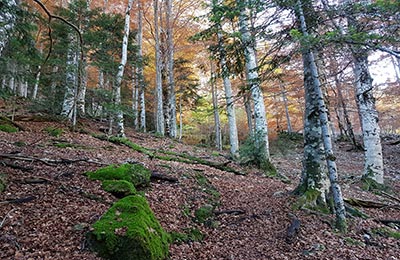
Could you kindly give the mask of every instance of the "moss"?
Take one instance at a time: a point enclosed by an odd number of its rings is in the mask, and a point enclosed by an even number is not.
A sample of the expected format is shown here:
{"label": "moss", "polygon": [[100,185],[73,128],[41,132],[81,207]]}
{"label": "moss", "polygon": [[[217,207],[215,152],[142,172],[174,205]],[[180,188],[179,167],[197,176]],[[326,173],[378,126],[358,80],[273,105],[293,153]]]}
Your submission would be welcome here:
{"label": "moss", "polygon": [[400,232],[398,231],[392,231],[392,230],[388,228],[383,227],[381,228],[377,228],[372,230],[373,233],[381,235],[387,237],[391,237],[396,239],[400,239]]}
{"label": "moss", "polygon": [[292,209],[298,209],[305,208],[309,209],[323,213],[328,214],[330,213],[330,210],[328,206],[321,198],[321,192],[315,189],[310,189],[304,190],[304,186],[301,187],[298,187],[297,193],[301,195],[300,196],[294,204],[293,203]]}
{"label": "moss", "polygon": [[360,246],[365,247],[365,243],[362,242],[356,239],[354,239],[350,237],[346,237],[345,236],[344,241],[346,245],[355,246]]}
{"label": "moss", "polygon": [[86,173],[89,178],[93,180],[102,180],[100,181],[109,180],[124,180],[133,183],[134,187],[141,186],[147,186],[150,182],[150,178],[151,174],[150,170],[139,164],[130,164],[125,164],[119,165],[111,165],[104,168],[99,169],[94,172],[88,172]]}
{"label": "moss", "polygon": [[0,127],[0,131],[6,132],[9,133],[13,133],[18,132],[18,128],[15,127],[8,124],[1,124]]}
{"label": "moss", "polygon": [[115,203],[102,217],[102,218],[93,225],[93,230],[88,235],[89,245],[102,257],[107,259],[124,260],[153,260],[166,259],[168,256],[168,251],[170,240],[170,236],[163,229],[151,210],[145,198],[138,195],[132,195],[124,198]]}
{"label": "moss", "polygon": [[110,193],[119,198],[122,198],[127,196],[136,194],[136,190],[134,185],[132,183],[125,180],[104,180],[102,183],[102,188],[106,191]]}
{"label": "moss", "polygon": [[204,205],[195,211],[194,216],[195,214],[195,221],[200,223],[204,223],[211,218],[212,218],[214,209],[212,205],[207,204],[205,205]]}
{"label": "moss", "polygon": [[48,127],[43,130],[45,131],[50,135],[54,137],[58,137],[62,135],[63,133],[63,129],[52,127]]}
{"label": "moss", "polygon": [[26,146],[26,143],[22,141],[16,141],[18,142],[14,142],[14,145],[18,147],[22,147]]}
{"label": "moss", "polygon": [[361,178],[361,188],[366,191],[377,191],[375,190],[382,191],[386,191],[389,189],[386,185],[382,184],[379,183],[372,179],[370,174],[367,174]]}
{"label": "moss", "polygon": [[170,233],[171,237],[171,241],[174,243],[179,244],[191,242],[199,242],[203,240],[204,238],[204,236],[199,229],[195,228],[188,228],[190,229],[185,229],[184,233],[174,232],[172,232]]}

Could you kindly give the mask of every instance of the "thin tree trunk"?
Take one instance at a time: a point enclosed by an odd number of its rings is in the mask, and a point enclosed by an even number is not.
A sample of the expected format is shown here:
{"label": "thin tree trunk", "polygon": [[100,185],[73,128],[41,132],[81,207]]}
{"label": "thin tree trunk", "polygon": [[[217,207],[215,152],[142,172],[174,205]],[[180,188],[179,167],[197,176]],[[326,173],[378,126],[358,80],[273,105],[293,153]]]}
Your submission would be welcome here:
{"label": "thin tree trunk", "polygon": [[183,119],[182,102],[182,98],[180,95],[179,100],[179,140],[182,140],[183,132]]}
{"label": "thin tree trunk", "polygon": [[[347,227],[346,220],[346,214],[341,189],[338,183],[338,177],[336,164],[332,146],[331,138],[329,134],[328,116],[321,88],[321,84],[319,80],[318,70],[313,53],[308,47],[304,46],[303,57],[306,62],[305,66],[310,69],[311,76],[313,79],[314,90],[316,95],[315,97],[318,101],[318,110],[322,133],[322,138],[325,151],[325,158],[327,163],[329,176],[334,203],[337,223],[337,227],[343,232],[346,232]],[[300,27],[302,32],[305,37],[309,36],[306,23],[301,0],[297,0],[297,4],[298,14],[300,22]]]}
{"label": "thin tree trunk", "polygon": [[144,64],[143,63],[143,46],[142,48],[143,42],[143,12],[141,4],[141,0],[138,0],[138,29],[137,34],[138,56],[138,73],[139,89],[139,93],[140,115],[140,130],[144,132],[146,132],[146,117],[145,96],[145,86],[143,68]]}
{"label": "thin tree trunk", "polygon": [[169,136],[175,139],[177,135],[176,114],[176,95],[175,91],[174,70],[174,51],[173,30],[172,7],[172,0],[166,0],[166,4],[167,8],[166,12],[167,34],[167,70],[168,92],[168,105],[169,121],[170,119],[169,126]]}
{"label": "thin tree trunk", "polygon": [[155,38],[155,55],[156,65],[155,63],[156,69],[156,132],[162,136],[166,135],[165,134],[165,120],[163,110],[163,102],[162,79],[162,57],[160,47],[160,41],[159,36],[160,38],[159,27],[159,13],[158,0],[153,0],[154,6],[154,16]]}
{"label": "thin tree trunk", "polygon": [[235,111],[233,95],[232,91],[231,82],[229,78],[230,74],[229,69],[227,65],[226,58],[226,53],[223,42],[222,34],[219,31],[217,34],[218,40],[220,60],[220,64],[223,82],[224,88],[225,90],[226,108],[228,120],[229,131],[230,153],[233,158],[237,158],[239,149],[237,128]]}
{"label": "thin tree trunk", "polygon": [[[242,40],[246,62],[246,71],[248,86],[251,92],[254,105],[254,113],[255,127],[256,145],[261,148],[262,148],[263,152],[264,159],[269,161],[270,157],[269,150],[268,131],[266,113],[262,89],[261,88],[257,70],[258,68],[256,57],[255,44],[249,29],[247,12],[245,7],[243,7],[240,12],[239,19],[239,23]],[[240,3],[241,1],[237,1]]]}
{"label": "thin tree trunk", "polygon": [[221,127],[219,114],[218,103],[218,96],[216,84],[215,70],[213,62],[211,60],[211,75],[210,79],[212,96],[213,109],[214,121],[215,130],[216,142],[216,147],[218,150],[222,150],[222,142]]}
{"label": "thin tree trunk", "polygon": [[120,107],[121,105],[121,85],[124,73],[125,66],[127,61],[128,47],[128,42],[130,27],[130,12],[133,4],[133,0],[128,0],[128,4],[125,13],[125,20],[123,40],[121,60],[118,68],[118,72],[116,77],[116,81],[114,87],[114,100],[115,104],[118,108],[117,107],[116,117],[117,131],[117,135],[121,137],[125,137],[125,133],[123,117],[123,113]]}
{"label": "thin tree trunk", "polygon": [[246,115],[248,128],[249,135],[252,136],[254,133],[253,116],[252,109],[251,98],[249,93],[245,93],[243,96],[243,100],[245,108]]}
{"label": "thin tree trunk", "polygon": [[284,105],[285,112],[287,124],[287,130],[290,134],[293,131],[289,112],[288,102],[286,93],[286,89],[283,83],[280,84],[281,90],[282,98]]}
{"label": "thin tree trunk", "polygon": [[41,67],[39,64],[38,68],[38,72],[36,74],[35,81],[32,93],[32,99],[35,100],[37,98],[39,85],[40,81],[41,73]]}

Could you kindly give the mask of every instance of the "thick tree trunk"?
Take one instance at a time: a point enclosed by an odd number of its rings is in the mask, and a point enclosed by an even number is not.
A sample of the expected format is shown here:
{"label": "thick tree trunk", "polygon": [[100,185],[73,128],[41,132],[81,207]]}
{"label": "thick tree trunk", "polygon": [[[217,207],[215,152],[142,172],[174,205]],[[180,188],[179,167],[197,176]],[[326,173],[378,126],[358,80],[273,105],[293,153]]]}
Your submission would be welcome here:
{"label": "thick tree trunk", "polygon": [[[324,100],[319,79],[318,71],[313,52],[307,46],[303,46],[304,50],[303,55],[305,61],[305,67],[309,68],[313,82],[315,94],[315,97],[318,101],[318,112],[322,133],[322,137],[325,153],[325,158],[327,163],[330,183],[333,197],[338,228],[342,231],[345,232],[347,228],[346,219],[346,214],[341,189],[338,183],[337,169],[335,161],[329,129],[329,125],[327,111]],[[309,36],[306,23],[301,0],[297,0],[297,5],[298,17],[300,21],[300,27],[302,32],[305,37]]]}
{"label": "thick tree trunk", "polygon": [[173,30],[172,7],[172,0],[166,0],[166,4],[167,8],[166,12],[167,34],[167,56],[168,54],[167,61],[167,70],[168,92],[168,110],[170,123],[169,126],[169,136],[175,139],[177,135],[176,112],[176,95],[175,91],[174,70],[174,51]]}
{"label": "thick tree trunk", "polygon": [[264,150],[264,159],[269,160],[269,149],[268,132],[266,114],[263,93],[260,85],[260,81],[257,70],[258,69],[256,57],[255,44],[254,40],[251,35],[249,28],[248,21],[248,16],[245,8],[241,8],[239,19],[239,23],[242,40],[246,62],[246,72],[247,76],[248,86],[251,92],[254,105],[255,134],[256,136],[256,145]]}
{"label": "thick tree trunk", "polygon": [[224,88],[225,90],[226,108],[228,120],[229,132],[230,152],[232,157],[234,158],[238,157],[239,145],[235,111],[233,95],[232,91],[231,82],[229,78],[230,74],[229,69],[227,65],[226,58],[226,52],[223,43],[222,33],[218,32],[217,34],[218,40],[220,60],[220,64],[223,82]]}
{"label": "thick tree trunk", "polygon": [[156,69],[156,132],[162,136],[166,135],[165,134],[165,120],[163,110],[163,102],[162,79],[162,57],[160,47],[160,41],[159,36],[160,38],[159,27],[159,13],[158,0],[153,0],[154,6],[154,16],[155,38],[155,57],[156,65],[155,63]]}
{"label": "thick tree trunk", "polygon": [[[128,0],[128,4],[125,13],[125,17],[124,34],[123,38],[122,51],[121,60],[118,68],[118,72],[116,77],[116,81],[114,87],[114,102],[117,107],[121,105],[121,85],[124,73],[125,66],[127,61],[127,56],[128,42],[130,27],[130,12],[133,4],[133,0]],[[121,137],[125,137],[125,132],[123,118],[123,113],[120,107],[117,110],[116,117],[117,131],[117,135]]]}
{"label": "thick tree trunk", "polygon": [[380,128],[378,122],[378,113],[375,107],[375,99],[373,95],[372,77],[370,75],[368,67],[368,55],[366,51],[361,49],[355,51],[353,47],[354,71],[356,82],[356,99],[361,123],[365,153],[364,177],[369,178],[381,184],[384,182],[383,175],[383,159],[381,142],[380,137]]}

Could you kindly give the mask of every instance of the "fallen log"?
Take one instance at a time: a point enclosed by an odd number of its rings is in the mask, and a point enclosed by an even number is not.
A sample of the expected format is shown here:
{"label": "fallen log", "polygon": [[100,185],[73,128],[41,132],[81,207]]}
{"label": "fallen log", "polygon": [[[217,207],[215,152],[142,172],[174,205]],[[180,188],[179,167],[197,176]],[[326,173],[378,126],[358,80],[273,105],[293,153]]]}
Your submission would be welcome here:
{"label": "fallen log", "polygon": [[354,198],[344,198],[344,202],[345,202],[353,206],[358,206],[368,208],[382,208],[391,206],[393,206],[388,204],[374,201],[358,199]]}
{"label": "fallen log", "polygon": [[240,215],[238,214],[243,214],[247,213],[243,210],[239,209],[234,209],[232,210],[224,210],[216,211],[212,212],[216,215],[229,214]]}
{"label": "fallen log", "polygon": [[34,200],[37,198],[34,196],[27,196],[29,197],[14,199],[10,199],[3,201],[0,202],[0,204],[9,204],[11,203],[16,204],[29,202]]}
{"label": "fallen log", "polygon": [[170,176],[163,174],[158,173],[156,172],[152,172],[150,178],[154,180],[159,180],[163,181],[174,182],[172,183],[178,182],[178,178]]}

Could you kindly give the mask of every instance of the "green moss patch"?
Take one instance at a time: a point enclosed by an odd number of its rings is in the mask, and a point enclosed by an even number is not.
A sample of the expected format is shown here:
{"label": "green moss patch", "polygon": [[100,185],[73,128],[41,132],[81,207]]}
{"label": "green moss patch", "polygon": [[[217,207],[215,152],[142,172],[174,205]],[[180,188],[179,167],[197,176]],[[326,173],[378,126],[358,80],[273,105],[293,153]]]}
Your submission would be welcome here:
{"label": "green moss patch", "polygon": [[188,228],[190,229],[185,229],[183,233],[177,232],[172,232],[170,233],[172,242],[178,244],[193,242],[198,242],[203,240],[204,238],[204,236],[199,229],[195,228]]}
{"label": "green moss patch", "polygon": [[6,175],[4,174],[0,174],[0,193],[2,193],[6,188]]}
{"label": "green moss patch", "polygon": [[58,137],[62,135],[63,133],[63,129],[52,127],[48,127],[43,130],[48,133],[50,135],[54,137]]}
{"label": "green moss patch", "polygon": [[99,256],[107,259],[130,260],[150,260],[167,259],[170,237],[163,229],[154,215],[144,197],[137,195],[125,197],[114,204],[102,217],[102,218],[93,225],[93,230],[88,235],[88,240],[91,248],[97,252]]}
{"label": "green moss patch", "polygon": [[93,180],[102,180],[100,181],[109,180],[124,180],[132,183],[135,187],[140,186],[147,186],[150,182],[150,178],[151,174],[150,170],[139,164],[131,164],[127,163],[120,165],[111,165],[104,168],[99,169],[94,172],[90,172],[86,173],[89,178]]}
{"label": "green moss patch", "polygon": [[214,209],[212,205],[206,204],[199,208],[194,212],[195,218],[196,221],[200,223],[204,223],[209,220],[213,217],[213,211]]}
{"label": "green moss patch", "polygon": [[9,133],[13,133],[18,132],[18,128],[15,127],[11,125],[7,124],[1,124],[0,127],[0,131],[6,132]]}
{"label": "green moss patch", "polygon": [[122,198],[127,196],[136,194],[136,190],[134,185],[132,183],[125,180],[104,180],[102,183],[102,188],[106,191],[110,193],[119,198]]}

